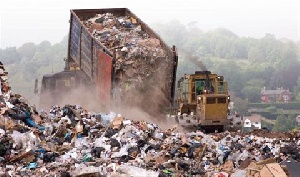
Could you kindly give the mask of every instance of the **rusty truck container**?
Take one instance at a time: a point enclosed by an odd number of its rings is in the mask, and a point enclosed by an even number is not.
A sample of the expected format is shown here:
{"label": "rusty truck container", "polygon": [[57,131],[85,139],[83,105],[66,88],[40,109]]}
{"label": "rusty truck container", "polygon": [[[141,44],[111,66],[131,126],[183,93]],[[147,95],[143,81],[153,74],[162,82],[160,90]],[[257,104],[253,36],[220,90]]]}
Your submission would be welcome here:
{"label": "rusty truck container", "polygon": [[148,108],[157,103],[159,105],[171,103],[175,94],[175,84],[177,64],[177,56],[175,46],[171,47],[166,44],[151,28],[127,8],[112,8],[108,9],[77,9],[71,10],[68,49],[68,54],[66,64],[66,70],[71,70],[77,68],[85,73],[91,80],[95,84],[96,94],[101,103],[109,104],[112,100],[113,89],[117,87],[122,91],[122,98],[123,102],[128,103],[128,98],[133,104],[140,105],[146,105],[143,107]]}

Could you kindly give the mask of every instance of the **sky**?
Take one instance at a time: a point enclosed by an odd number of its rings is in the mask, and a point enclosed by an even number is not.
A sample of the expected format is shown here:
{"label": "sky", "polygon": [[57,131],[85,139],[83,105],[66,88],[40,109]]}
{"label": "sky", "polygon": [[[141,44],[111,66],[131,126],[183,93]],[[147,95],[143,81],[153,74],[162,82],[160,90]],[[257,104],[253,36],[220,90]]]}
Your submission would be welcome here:
{"label": "sky", "polygon": [[261,38],[267,33],[273,34],[278,38],[287,38],[295,41],[300,40],[300,0],[203,0],[178,0],[174,1],[168,0],[139,0],[141,1],[133,0],[64,0],[0,0],[0,48],[4,48],[12,46],[18,47],[27,42],[33,42],[37,44],[44,40],[48,40],[53,44],[61,41],[63,37],[68,34],[69,26],[70,9],[92,9],[105,8],[124,7],[128,8],[145,22],[150,25],[157,22],[165,23],[173,20],[177,20],[186,25],[192,22],[197,22],[197,26],[205,31],[212,30],[218,28],[225,28],[230,30],[240,36],[249,37]]}

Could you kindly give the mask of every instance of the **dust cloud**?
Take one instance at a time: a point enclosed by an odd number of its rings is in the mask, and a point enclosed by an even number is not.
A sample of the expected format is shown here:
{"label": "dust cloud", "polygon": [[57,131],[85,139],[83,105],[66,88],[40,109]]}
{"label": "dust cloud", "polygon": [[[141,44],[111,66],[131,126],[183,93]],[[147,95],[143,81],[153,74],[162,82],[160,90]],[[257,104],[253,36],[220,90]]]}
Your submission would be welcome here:
{"label": "dust cloud", "polygon": [[140,120],[157,124],[163,129],[171,128],[176,124],[175,120],[170,120],[167,116],[168,110],[171,106],[170,100],[166,98],[164,92],[157,81],[156,84],[152,85],[148,83],[144,83],[142,88],[138,86],[132,88],[122,95],[123,99],[121,100],[112,100],[111,108],[114,112],[121,113],[125,117],[132,120]]}
{"label": "dust cloud", "polygon": [[110,102],[105,102],[98,99],[94,87],[89,87],[81,86],[65,91],[59,90],[61,91],[50,90],[52,91],[40,95],[40,101],[37,107],[39,110],[42,109],[47,110],[56,105],[62,107],[68,104],[71,105],[79,105],[85,109],[92,112],[101,113],[107,114],[111,112],[115,112],[116,114],[120,114],[124,117],[131,120],[135,120],[144,121],[156,124],[163,129],[167,129],[172,128],[177,124],[174,118],[169,118],[166,116],[166,112],[164,112],[164,108],[170,106],[170,102],[164,95],[162,90],[154,86],[149,86],[149,89],[139,90],[142,88],[135,87],[123,94],[121,100],[113,100],[112,98]]}
{"label": "dust cloud", "polygon": [[57,105],[62,107],[68,104],[73,105],[79,105],[88,110],[101,112],[105,111],[106,106],[103,106],[101,101],[97,100],[95,93],[96,93],[94,88],[90,87],[82,86],[78,86],[78,87],[67,90],[52,90],[45,92],[40,95],[40,100],[38,106],[39,109],[48,109],[52,106],[53,106]]}
{"label": "dust cloud", "polygon": [[156,124],[162,129],[169,129],[175,127],[177,124],[174,118],[170,118],[168,117],[164,114],[151,115],[146,112],[140,108],[139,107],[125,106],[120,106],[118,107],[114,107],[113,109],[115,113],[119,113],[124,117],[131,120],[138,121],[143,121]]}

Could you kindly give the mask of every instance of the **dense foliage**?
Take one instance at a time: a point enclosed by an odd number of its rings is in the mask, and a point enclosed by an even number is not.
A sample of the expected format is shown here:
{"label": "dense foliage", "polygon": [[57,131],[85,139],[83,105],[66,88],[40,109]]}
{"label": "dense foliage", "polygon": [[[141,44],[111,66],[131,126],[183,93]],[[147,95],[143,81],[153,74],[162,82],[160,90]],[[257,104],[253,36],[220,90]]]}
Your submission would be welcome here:
{"label": "dense foliage", "polygon": [[300,102],[293,102],[289,103],[251,103],[250,102],[249,107],[262,108],[262,109],[267,108],[267,109],[271,107],[279,109],[289,110],[298,109],[300,108]]}
{"label": "dense foliage", "polygon": [[5,65],[5,69],[9,72],[8,73],[9,82],[12,88],[13,92],[20,94],[29,100],[33,104],[37,104],[38,99],[38,95],[34,95],[34,89],[35,79],[38,79],[40,83],[42,78],[43,74],[48,74],[60,71],[62,71],[64,66],[64,59],[67,55],[67,38],[65,37],[61,42],[53,45],[48,41],[44,41],[39,44],[29,43],[24,44],[18,48],[14,47],[10,47],[5,49],[0,49],[0,61]]}
{"label": "dense foliage", "polygon": [[288,130],[292,130],[296,128],[297,127],[296,124],[297,126],[296,120],[294,115],[289,115],[287,116],[283,115],[279,115],[277,118],[273,128],[273,131],[278,131],[283,132]]}

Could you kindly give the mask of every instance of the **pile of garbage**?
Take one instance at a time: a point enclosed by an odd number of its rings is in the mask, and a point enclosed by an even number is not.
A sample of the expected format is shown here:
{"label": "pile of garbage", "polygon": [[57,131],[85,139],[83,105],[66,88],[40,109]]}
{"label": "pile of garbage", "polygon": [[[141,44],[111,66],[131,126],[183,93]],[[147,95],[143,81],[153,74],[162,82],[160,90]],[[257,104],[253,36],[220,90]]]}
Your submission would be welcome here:
{"label": "pile of garbage", "polygon": [[103,14],[96,14],[96,16],[83,22],[87,28],[88,28],[91,34],[109,49],[116,49],[116,69],[121,69],[125,71],[125,75],[132,80],[138,80],[138,76],[142,78],[148,77],[158,69],[156,66],[160,60],[166,60],[166,53],[160,44],[160,40],[149,36],[142,28],[141,26],[135,18],[128,16],[121,16],[119,17],[115,16],[111,13],[107,13]]}
{"label": "pile of garbage", "polygon": [[38,111],[32,106],[20,95],[12,93],[8,84],[3,64],[0,68],[1,80],[0,149],[0,176],[24,177],[29,176],[93,177],[100,176],[151,176],[155,177],[188,176],[223,177],[252,177],[291,176],[286,166],[280,163],[291,160],[300,162],[299,133],[285,133],[279,138],[274,137],[274,133],[263,130],[259,130],[246,134],[239,132],[228,132],[208,134],[200,131],[185,133],[178,132],[176,127],[164,130],[155,124],[143,121],[136,121],[125,118],[120,114],[112,112],[106,114],[91,112],[78,105],[52,106],[49,111],[43,110]]}
{"label": "pile of garbage", "polygon": [[[96,14],[95,17],[82,21],[82,22],[93,36],[107,48],[112,52],[115,53],[115,77],[118,78],[117,83],[113,86],[122,89],[122,93],[126,91],[126,97],[132,97],[138,93],[138,91],[143,92],[137,97],[143,100],[143,96],[149,99],[150,94],[157,93],[161,90],[167,90],[162,92],[165,93],[170,92],[172,83],[174,63],[171,54],[163,48],[160,39],[149,35],[142,27],[141,23],[137,19],[132,16],[117,16],[111,13],[106,13],[102,14]],[[133,98],[128,98],[124,100],[130,100],[135,101]],[[159,89],[156,92],[152,89]],[[163,97],[164,95],[159,96]]]}

